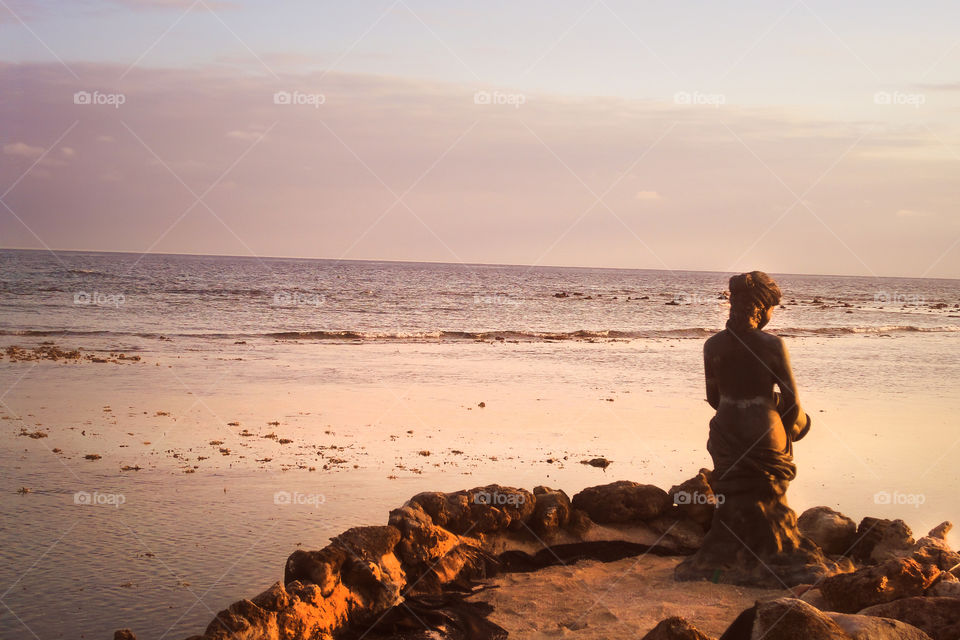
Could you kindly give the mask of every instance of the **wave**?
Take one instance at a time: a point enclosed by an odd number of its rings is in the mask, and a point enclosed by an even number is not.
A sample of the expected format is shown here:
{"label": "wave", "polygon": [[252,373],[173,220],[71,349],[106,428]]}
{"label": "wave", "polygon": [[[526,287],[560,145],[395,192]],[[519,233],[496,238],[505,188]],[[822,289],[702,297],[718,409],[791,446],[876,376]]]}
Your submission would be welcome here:
{"label": "wave", "polygon": [[[564,332],[552,331],[506,330],[479,331],[447,330],[399,332],[384,332],[353,330],[333,330],[281,331],[258,333],[170,333],[166,334],[101,330],[0,329],[0,335],[34,337],[112,337],[117,336],[164,340],[173,338],[227,340],[266,339],[289,341],[346,342],[433,342],[504,341],[535,342],[641,340],[646,339],[704,339],[714,334],[718,328],[688,327],[689,328],[632,330],[580,330]],[[784,337],[835,337],[859,334],[864,335],[886,335],[900,333],[947,333],[960,332],[960,325],[923,327],[908,325],[896,326],[820,327],[783,328],[770,332]]]}

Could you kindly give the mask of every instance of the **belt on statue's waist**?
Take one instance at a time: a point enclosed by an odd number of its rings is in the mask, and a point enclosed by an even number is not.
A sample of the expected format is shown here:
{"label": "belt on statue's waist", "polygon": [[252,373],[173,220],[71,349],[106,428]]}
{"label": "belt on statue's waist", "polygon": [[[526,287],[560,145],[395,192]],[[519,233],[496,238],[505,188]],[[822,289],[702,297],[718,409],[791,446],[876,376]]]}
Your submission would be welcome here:
{"label": "belt on statue's waist", "polygon": [[720,404],[732,405],[742,409],[757,406],[773,408],[775,406],[773,398],[769,396],[756,396],[749,398],[734,398],[727,396],[721,396],[720,400]]}

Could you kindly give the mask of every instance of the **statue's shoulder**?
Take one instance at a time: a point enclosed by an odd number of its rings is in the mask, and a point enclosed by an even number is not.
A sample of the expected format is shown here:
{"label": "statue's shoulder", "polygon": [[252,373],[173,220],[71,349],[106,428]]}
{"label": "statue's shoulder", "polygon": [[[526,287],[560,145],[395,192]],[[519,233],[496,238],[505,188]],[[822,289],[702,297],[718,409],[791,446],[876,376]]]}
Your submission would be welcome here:
{"label": "statue's shoulder", "polygon": [[727,342],[729,337],[728,334],[728,330],[724,329],[710,336],[704,343],[704,353],[714,351],[722,346],[721,345]]}

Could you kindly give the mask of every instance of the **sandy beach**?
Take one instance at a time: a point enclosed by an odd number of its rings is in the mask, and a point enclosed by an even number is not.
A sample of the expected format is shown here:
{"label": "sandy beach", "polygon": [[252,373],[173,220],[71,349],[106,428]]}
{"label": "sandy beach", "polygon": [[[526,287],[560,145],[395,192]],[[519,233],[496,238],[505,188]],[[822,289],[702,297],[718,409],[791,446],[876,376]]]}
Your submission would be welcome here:
{"label": "sandy beach", "polygon": [[[710,463],[702,445],[709,408],[686,389],[697,381],[698,340],[664,340],[656,342],[586,341],[563,345],[565,367],[559,377],[541,375],[541,361],[559,358],[555,345],[490,343],[387,345],[254,341],[210,350],[172,342],[139,340],[121,352],[90,340],[82,359],[34,360],[4,357],[0,370],[10,388],[3,405],[4,505],[19,514],[17,543],[2,551],[13,588],[7,599],[17,616],[49,637],[68,637],[76,627],[87,637],[101,637],[119,627],[150,628],[177,639],[199,631],[219,608],[279,580],[279,566],[294,548],[321,548],[329,538],[355,525],[383,523],[387,511],[420,491],[452,491],[494,482],[529,488],[543,483],[573,493],[587,486],[624,479],[670,487]],[[927,443],[945,440],[937,425],[955,400],[903,377],[895,388],[883,380],[896,370],[873,366],[862,387],[877,389],[865,405],[861,389],[817,385],[820,368],[836,368],[833,355],[847,344],[858,349],[875,346],[893,362],[922,345],[913,338],[852,337],[794,339],[792,347],[807,381],[806,403],[816,408],[820,427],[796,451],[803,472],[791,488],[791,502],[797,510],[824,503],[857,518],[867,515],[903,518],[918,532],[954,517],[948,437],[940,453],[930,454]],[[555,633],[554,620],[502,613],[505,625],[538,633]],[[615,613],[637,630],[667,609],[626,611]],[[912,423],[915,438],[880,437],[873,425]],[[923,494],[923,505],[876,501],[876,492]],[[69,625],[45,615],[54,602],[76,613]],[[31,350],[46,339],[7,336],[5,340]],[[509,581],[537,580],[516,574],[492,597],[510,599]],[[605,470],[582,463],[598,456],[613,461]],[[718,628],[731,610],[717,606],[714,620]],[[75,504],[77,494],[90,494],[95,504]],[[106,596],[113,603],[106,610],[95,603]],[[619,362],[641,363],[625,372]],[[141,360],[117,358],[136,353]]]}

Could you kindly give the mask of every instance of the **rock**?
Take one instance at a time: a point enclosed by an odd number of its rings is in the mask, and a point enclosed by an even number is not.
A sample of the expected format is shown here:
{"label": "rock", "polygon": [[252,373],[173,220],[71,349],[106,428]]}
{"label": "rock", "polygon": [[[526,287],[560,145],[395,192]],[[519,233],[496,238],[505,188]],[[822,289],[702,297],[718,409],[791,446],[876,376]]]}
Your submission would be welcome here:
{"label": "rock", "polygon": [[828,612],[827,615],[854,640],[931,640],[929,635],[911,625],[893,619],[863,615],[847,614]]}
{"label": "rock", "polygon": [[533,492],[536,497],[534,512],[529,523],[534,532],[540,537],[549,538],[553,536],[566,526],[569,522],[572,508],[571,501],[565,492],[538,485]]}
{"label": "rock", "polygon": [[128,628],[125,628],[114,631],[114,640],[136,640],[136,637],[133,631]]}
{"label": "rock", "polygon": [[597,468],[606,469],[613,462],[605,458],[600,457],[587,460],[582,460],[581,464],[592,466]]}
{"label": "rock", "polygon": [[817,544],[826,553],[832,555],[839,555],[848,553],[856,539],[857,526],[853,520],[826,506],[817,506],[803,512],[798,519],[798,525],[800,532]]}
{"label": "rock", "polygon": [[506,530],[520,530],[524,521],[534,514],[536,497],[530,491],[497,485],[488,486],[447,494],[436,492],[421,493],[413,497],[409,502],[419,505],[431,518],[435,524],[461,535],[475,535]]}
{"label": "rock", "polygon": [[401,532],[401,539],[393,551],[401,561],[411,592],[439,594],[444,584],[460,578],[472,578],[494,570],[495,561],[468,538],[462,538],[434,524],[428,515],[416,503],[409,503],[403,507],[390,512],[389,524]]}
{"label": "rock", "polygon": [[945,576],[949,575],[954,578],[952,581],[942,580],[936,583],[926,591],[925,595],[933,597],[951,597],[960,599],[960,582],[949,573],[945,572],[941,575]]}
{"label": "rock", "polygon": [[821,610],[828,610],[829,606],[820,589],[818,588],[812,588],[803,593],[800,597],[801,600]]}
{"label": "rock", "polygon": [[831,610],[846,613],[854,613],[866,607],[898,599],[922,594],[934,581],[941,571],[934,566],[926,564],[922,565],[914,559],[892,559],[881,565],[869,566],[852,573],[836,575],[827,578],[820,584],[820,589]]}
{"label": "rock", "polygon": [[878,563],[896,557],[901,557],[909,555],[908,551],[914,544],[912,533],[907,525],[901,520],[892,520],[867,517],[858,524],[856,539],[848,555],[861,561]]}
{"label": "rock", "polygon": [[922,537],[913,547],[911,556],[919,562],[933,564],[943,571],[948,571],[960,565],[960,555],[949,547],[945,539],[945,535],[952,527],[951,522],[944,522],[930,531],[927,536]]}
{"label": "rock", "polygon": [[679,511],[702,526],[705,532],[710,527],[716,507],[716,497],[711,487],[710,482],[711,470],[701,469],[697,476],[671,488],[669,494]]}
{"label": "rock", "polygon": [[945,540],[947,535],[953,528],[952,522],[948,521],[944,521],[929,531],[927,537]]}
{"label": "rock", "polygon": [[911,531],[904,521],[898,519],[890,522],[883,530],[880,539],[871,551],[870,558],[874,563],[881,563],[891,559],[909,556],[915,544]]}
{"label": "rock", "polygon": [[809,604],[794,598],[781,598],[772,600],[758,602],[755,608],[755,616],[750,637],[754,639],[775,640],[850,640],[850,636],[832,619]]}
{"label": "rock", "polygon": [[686,620],[681,617],[674,616],[663,620],[657,624],[654,628],[641,638],[641,640],[713,640],[711,638],[700,631]]}
{"label": "rock", "polygon": [[955,640],[960,637],[960,599],[945,597],[911,597],[869,607],[859,612],[861,614],[894,619],[911,625],[923,631],[934,640]]}
{"label": "rock", "polygon": [[592,521],[600,524],[633,522],[652,519],[666,512],[672,505],[672,499],[665,491],[652,485],[644,485],[629,481],[620,481],[609,484],[586,488],[573,497],[572,506],[586,512]]}

